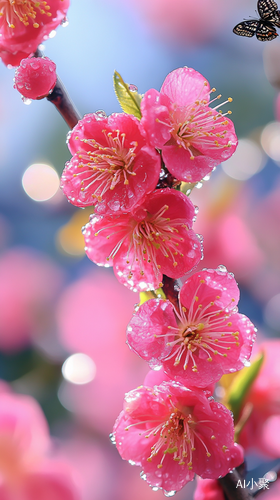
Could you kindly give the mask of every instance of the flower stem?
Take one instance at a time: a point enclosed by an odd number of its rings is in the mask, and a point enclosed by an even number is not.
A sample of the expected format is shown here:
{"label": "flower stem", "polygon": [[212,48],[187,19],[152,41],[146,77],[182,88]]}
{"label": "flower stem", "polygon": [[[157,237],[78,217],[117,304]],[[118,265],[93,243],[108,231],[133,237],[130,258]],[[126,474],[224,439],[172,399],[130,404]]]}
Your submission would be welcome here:
{"label": "flower stem", "polygon": [[[57,109],[71,130],[75,125],[76,125],[81,118],[81,116],[74,104],[70,98],[62,82],[58,76],[57,81],[55,86],[51,94],[46,98],[55,105]],[[41,57],[44,55],[38,48],[35,53],[35,57]]]}

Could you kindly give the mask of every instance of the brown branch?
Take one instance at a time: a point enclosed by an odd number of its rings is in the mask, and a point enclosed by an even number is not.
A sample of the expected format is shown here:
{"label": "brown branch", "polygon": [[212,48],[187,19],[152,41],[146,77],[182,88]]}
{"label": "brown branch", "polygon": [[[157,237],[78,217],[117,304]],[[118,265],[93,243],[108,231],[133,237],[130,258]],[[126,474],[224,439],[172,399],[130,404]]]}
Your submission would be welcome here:
{"label": "brown branch", "polygon": [[[51,94],[46,99],[53,103],[71,130],[75,125],[76,125],[81,118],[81,116],[69,96],[62,82],[58,76],[57,81],[55,86]],[[38,49],[35,53],[35,57],[42,57],[43,53]]]}

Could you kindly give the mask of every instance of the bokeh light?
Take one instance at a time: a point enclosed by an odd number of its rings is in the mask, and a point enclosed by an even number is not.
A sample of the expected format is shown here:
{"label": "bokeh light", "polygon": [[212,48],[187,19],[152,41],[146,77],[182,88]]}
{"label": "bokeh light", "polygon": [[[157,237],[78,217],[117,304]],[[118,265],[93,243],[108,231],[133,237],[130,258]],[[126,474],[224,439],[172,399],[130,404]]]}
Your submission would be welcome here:
{"label": "bokeh light", "polygon": [[35,201],[41,202],[46,201],[54,197],[54,196],[58,190],[60,182],[58,175],[55,169],[49,165],[45,164],[33,164],[25,170],[22,179],[22,183],[24,190],[29,197]]}
{"label": "bokeh light", "polygon": [[225,173],[230,177],[237,180],[244,181],[248,179],[261,170],[265,165],[265,157],[261,149],[256,142],[246,138],[247,139],[240,139],[237,149],[233,156],[226,161],[227,162],[222,163],[222,167]]}
{"label": "bokeh light", "polygon": [[81,385],[86,384],[92,381],[96,374],[96,366],[92,358],[85,354],[81,353],[75,353],[66,359],[62,367],[62,373],[64,378],[68,381],[74,384]]}
{"label": "bokeh light", "polygon": [[275,161],[280,161],[280,122],[272,122],[265,126],[261,135],[261,144],[263,148],[267,155]]}

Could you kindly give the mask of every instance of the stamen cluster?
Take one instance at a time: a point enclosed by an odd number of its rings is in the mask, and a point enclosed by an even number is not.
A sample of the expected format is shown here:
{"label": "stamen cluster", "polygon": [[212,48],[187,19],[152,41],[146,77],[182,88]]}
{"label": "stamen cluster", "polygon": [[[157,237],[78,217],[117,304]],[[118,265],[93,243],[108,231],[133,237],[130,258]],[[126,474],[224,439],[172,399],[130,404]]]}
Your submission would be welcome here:
{"label": "stamen cluster", "polygon": [[27,57],[35,52],[39,44],[43,42],[53,30],[57,28],[65,18],[71,0],[0,0],[0,56],[5,65],[18,66],[21,60]]}

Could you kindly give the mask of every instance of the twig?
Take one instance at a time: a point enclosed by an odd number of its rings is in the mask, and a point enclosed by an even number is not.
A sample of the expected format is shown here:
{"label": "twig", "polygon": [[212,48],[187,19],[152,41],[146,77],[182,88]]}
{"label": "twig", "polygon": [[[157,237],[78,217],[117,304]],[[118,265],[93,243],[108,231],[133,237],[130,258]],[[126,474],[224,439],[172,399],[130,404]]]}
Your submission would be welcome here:
{"label": "twig", "polygon": [[[81,116],[70,98],[62,82],[58,76],[57,81],[55,86],[51,94],[46,98],[55,105],[57,109],[67,124],[71,129],[76,125],[81,118]],[[38,49],[35,53],[35,57],[42,57],[43,53]]]}

